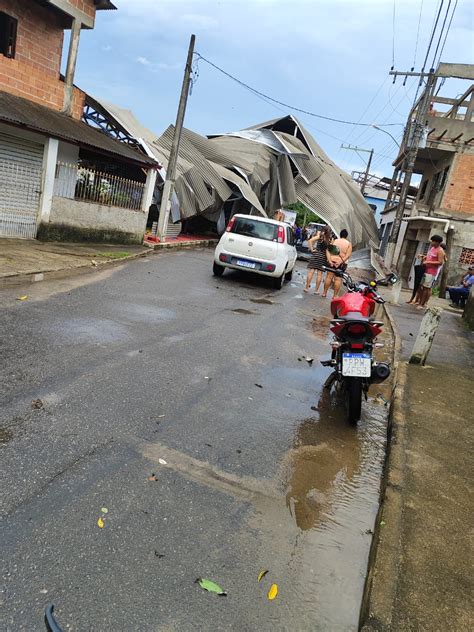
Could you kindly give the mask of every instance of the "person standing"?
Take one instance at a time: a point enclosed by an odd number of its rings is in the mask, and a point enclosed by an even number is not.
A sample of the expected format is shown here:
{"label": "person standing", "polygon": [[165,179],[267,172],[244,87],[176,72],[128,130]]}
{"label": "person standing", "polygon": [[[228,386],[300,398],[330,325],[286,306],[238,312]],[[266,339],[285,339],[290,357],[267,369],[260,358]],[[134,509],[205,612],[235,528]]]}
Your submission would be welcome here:
{"label": "person standing", "polygon": [[444,264],[445,258],[445,254],[441,244],[443,242],[443,238],[438,235],[433,235],[430,239],[430,243],[431,245],[426,256],[423,257],[424,274],[423,275],[418,292],[417,309],[424,309],[432,293],[432,288],[439,268]]}
{"label": "person standing", "polygon": [[305,294],[309,291],[314,273],[316,270],[317,272],[315,294],[318,295],[324,271],[323,266],[327,265],[327,256],[326,254],[328,245],[331,243],[333,235],[329,226],[326,226],[322,231],[318,231],[315,236],[308,240],[308,247],[312,254],[308,264],[308,271],[306,283],[304,290]]}
{"label": "person standing", "polygon": [[[339,254],[335,255],[330,253],[329,249],[326,251],[327,259],[329,266],[344,271],[346,270],[348,262],[352,254],[352,245],[348,238],[348,231],[344,228],[340,233],[340,237],[332,242],[332,245],[336,246],[339,250]],[[334,273],[328,272],[326,276],[323,293],[322,297],[326,297],[331,284],[334,283],[333,289],[334,293],[334,298],[338,294],[343,280],[339,277],[335,277]]]}

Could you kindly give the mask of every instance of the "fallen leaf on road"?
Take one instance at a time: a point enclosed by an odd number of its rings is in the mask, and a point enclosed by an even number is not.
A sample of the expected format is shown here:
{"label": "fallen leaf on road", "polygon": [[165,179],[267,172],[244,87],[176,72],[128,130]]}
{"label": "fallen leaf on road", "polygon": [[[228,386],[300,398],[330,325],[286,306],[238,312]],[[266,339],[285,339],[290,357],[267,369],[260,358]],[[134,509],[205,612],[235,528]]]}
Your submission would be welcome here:
{"label": "fallen leaf on road", "polygon": [[161,465],[167,465],[167,461],[164,459],[163,458],[159,458],[158,461]]}
{"label": "fallen leaf on road", "polygon": [[264,569],[260,571],[258,575],[258,582],[260,582],[265,576],[269,571],[266,569]]}
{"label": "fallen leaf on road", "polygon": [[259,388],[263,388],[263,386],[261,384],[255,383],[255,386]]}
{"label": "fallen leaf on road", "polygon": [[37,409],[39,409],[43,407],[43,403],[41,399],[34,399],[31,404],[32,408]]}
{"label": "fallen leaf on road", "polygon": [[103,514],[107,514],[108,513],[108,509],[106,507],[102,507],[101,510],[101,511]]}
{"label": "fallen leaf on road", "polygon": [[227,593],[217,584],[211,581],[206,579],[199,578],[195,580],[200,586],[200,587],[209,592],[215,593],[221,596],[227,596]]}
{"label": "fallen leaf on road", "polygon": [[100,529],[104,528],[105,523],[104,522],[102,518],[103,517],[99,517],[98,522],[97,520],[97,524]]}
{"label": "fallen leaf on road", "polygon": [[24,301],[28,299],[28,296],[26,295],[20,297],[19,298],[18,296],[16,300],[20,301]]}
{"label": "fallen leaf on road", "polygon": [[277,584],[272,584],[268,593],[268,599],[270,600],[274,600],[278,594],[278,588]]}

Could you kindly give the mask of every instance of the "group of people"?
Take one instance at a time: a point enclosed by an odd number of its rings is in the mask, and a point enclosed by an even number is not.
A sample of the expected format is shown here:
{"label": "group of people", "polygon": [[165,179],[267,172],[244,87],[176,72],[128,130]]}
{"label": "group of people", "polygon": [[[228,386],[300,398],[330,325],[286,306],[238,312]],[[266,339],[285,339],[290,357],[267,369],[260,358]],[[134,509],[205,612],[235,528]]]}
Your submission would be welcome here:
{"label": "group of people", "polygon": [[301,244],[310,239],[311,235],[310,231],[305,227],[303,228],[298,225],[296,225],[294,231],[295,236],[295,240],[297,244]]}
{"label": "group of people", "polygon": [[[443,242],[443,238],[439,235],[433,235],[430,240],[430,247],[426,255],[417,255],[419,262],[414,268],[414,286],[412,295],[407,303],[415,305],[420,310],[425,308],[432,293],[432,289],[437,283],[443,268],[447,261],[446,256],[446,246]],[[451,307],[460,307],[463,302],[467,299],[471,286],[474,285],[474,266],[470,266],[467,273],[462,278],[459,286],[451,286],[447,288],[451,301]]]}
{"label": "group of people", "polygon": [[[315,294],[319,296],[324,274],[327,274],[324,280],[322,297],[326,297],[331,285],[333,288],[333,295],[336,296],[340,290],[342,279],[331,272],[324,270],[324,266],[345,270],[352,253],[352,245],[348,238],[348,231],[345,229],[341,230],[339,238],[336,238],[330,227],[326,226],[325,228],[318,232],[308,240],[308,246],[312,254],[308,264],[308,271],[306,283],[304,290],[305,294],[309,292],[314,274],[316,272]],[[337,248],[329,248],[334,245]]]}

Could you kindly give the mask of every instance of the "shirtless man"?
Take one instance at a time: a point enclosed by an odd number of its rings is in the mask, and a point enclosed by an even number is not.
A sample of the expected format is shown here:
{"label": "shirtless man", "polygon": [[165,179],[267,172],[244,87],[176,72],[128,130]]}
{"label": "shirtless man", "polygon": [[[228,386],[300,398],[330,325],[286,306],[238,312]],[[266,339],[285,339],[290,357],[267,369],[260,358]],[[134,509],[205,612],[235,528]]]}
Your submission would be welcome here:
{"label": "shirtless man", "polygon": [[[332,255],[327,249],[327,256],[329,267],[345,270],[349,259],[352,254],[352,243],[347,239],[348,235],[348,231],[344,228],[340,233],[340,237],[331,243],[339,248],[339,255]],[[327,272],[322,296],[326,297],[329,289],[334,280],[334,296],[337,296],[343,280],[339,277],[335,277],[334,273],[330,272]]]}

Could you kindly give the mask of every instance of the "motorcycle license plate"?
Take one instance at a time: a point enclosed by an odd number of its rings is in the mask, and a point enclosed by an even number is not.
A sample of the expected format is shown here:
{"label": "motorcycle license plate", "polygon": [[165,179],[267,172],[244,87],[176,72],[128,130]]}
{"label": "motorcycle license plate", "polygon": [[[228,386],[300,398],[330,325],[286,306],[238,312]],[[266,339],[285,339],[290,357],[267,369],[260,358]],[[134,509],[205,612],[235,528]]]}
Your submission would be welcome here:
{"label": "motorcycle license plate", "polygon": [[242,260],[237,260],[237,265],[252,269],[254,269],[256,268],[256,264],[253,262]]}
{"label": "motorcycle license plate", "polygon": [[353,377],[371,377],[371,357],[369,354],[353,353],[343,353],[342,372],[342,376]]}

